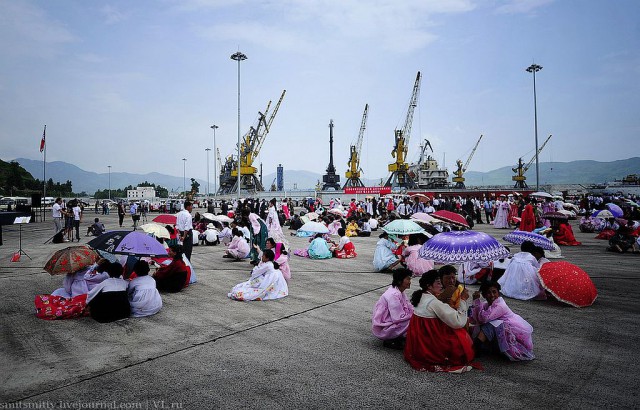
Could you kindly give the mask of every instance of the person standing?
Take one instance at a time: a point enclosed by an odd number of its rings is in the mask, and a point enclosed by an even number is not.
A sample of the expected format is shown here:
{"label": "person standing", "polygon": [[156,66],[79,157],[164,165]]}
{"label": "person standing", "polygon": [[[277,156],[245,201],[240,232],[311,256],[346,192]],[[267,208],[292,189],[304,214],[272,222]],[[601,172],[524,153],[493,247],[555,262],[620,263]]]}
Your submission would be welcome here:
{"label": "person standing", "polygon": [[54,223],[54,227],[55,231],[54,234],[58,234],[63,228],[62,216],[62,199],[59,197],[57,197],[52,207],[52,216]]}
{"label": "person standing", "polygon": [[76,238],[79,243],[80,240],[80,232],[79,230],[80,224],[82,217],[82,210],[80,206],[80,202],[76,199],[74,202],[72,209],[73,215],[73,226],[75,229],[76,234]]}
{"label": "person standing", "polygon": [[179,237],[182,242],[183,252],[190,262],[193,245],[193,232],[192,234],[193,225],[191,211],[192,213],[192,203],[188,200],[184,202],[184,208],[177,215],[176,227],[179,232]]}
{"label": "person standing", "polygon": [[133,202],[130,206],[129,212],[131,216],[133,224],[133,229],[136,230],[137,226],[137,221],[139,217],[137,213],[138,213],[138,207],[137,203]]}
{"label": "person standing", "polygon": [[119,201],[117,206],[119,222],[119,226],[121,227],[124,225],[123,224],[125,213],[124,205],[122,201]]}

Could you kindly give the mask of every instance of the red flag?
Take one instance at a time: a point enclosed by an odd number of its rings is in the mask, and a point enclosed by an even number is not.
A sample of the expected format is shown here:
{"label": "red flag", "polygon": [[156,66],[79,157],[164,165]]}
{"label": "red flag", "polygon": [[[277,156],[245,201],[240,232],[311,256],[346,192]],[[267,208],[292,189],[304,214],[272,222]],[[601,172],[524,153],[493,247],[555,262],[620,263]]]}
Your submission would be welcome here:
{"label": "red flag", "polygon": [[45,128],[43,132],[43,134],[40,145],[40,152],[44,152],[43,151],[45,147],[45,143],[46,129],[46,125]]}

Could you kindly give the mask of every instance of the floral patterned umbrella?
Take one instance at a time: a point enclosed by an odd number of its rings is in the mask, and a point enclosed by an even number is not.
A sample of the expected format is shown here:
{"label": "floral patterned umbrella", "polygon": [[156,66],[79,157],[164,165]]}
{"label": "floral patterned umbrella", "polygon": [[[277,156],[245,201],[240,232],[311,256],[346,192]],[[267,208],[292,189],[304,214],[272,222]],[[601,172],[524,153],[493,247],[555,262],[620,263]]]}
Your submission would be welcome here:
{"label": "floral patterned umbrella", "polygon": [[450,263],[460,264],[466,262],[487,262],[505,258],[511,253],[493,237],[483,232],[467,231],[452,231],[440,233],[436,235],[425,243],[419,251],[419,256],[425,259],[433,260],[437,263],[445,264]]}
{"label": "floral patterned umbrella", "polygon": [[97,252],[87,246],[83,245],[81,246],[73,246],[62,249],[55,252],[44,266],[44,270],[53,275],[62,275],[77,272],[94,264],[100,257]]}
{"label": "floral patterned umbrella", "polygon": [[539,269],[538,274],[542,286],[560,301],[575,307],[582,307],[591,306],[597,297],[597,289],[586,272],[577,266],[565,261],[547,262]]}
{"label": "floral patterned umbrella", "polygon": [[516,230],[504,236],[503,240],[514,244],[519,245],[526,241],[531,241],[534,245],[539,246],[546,250],[553,250],[554,248],[552,240],[542,235],[536,233],[525,231]]}

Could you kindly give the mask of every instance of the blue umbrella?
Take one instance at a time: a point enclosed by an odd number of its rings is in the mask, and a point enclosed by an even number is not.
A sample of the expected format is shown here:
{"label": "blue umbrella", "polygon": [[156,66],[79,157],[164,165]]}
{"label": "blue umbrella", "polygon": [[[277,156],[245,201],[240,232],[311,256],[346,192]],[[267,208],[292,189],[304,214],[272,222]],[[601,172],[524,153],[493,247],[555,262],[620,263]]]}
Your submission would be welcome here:
{"label": "blue umbrella", "polygon": [[616,218],[622,218],[624,214],[623,210],[617,205],[613,203],[607,203],[605,206],[613,215]]}

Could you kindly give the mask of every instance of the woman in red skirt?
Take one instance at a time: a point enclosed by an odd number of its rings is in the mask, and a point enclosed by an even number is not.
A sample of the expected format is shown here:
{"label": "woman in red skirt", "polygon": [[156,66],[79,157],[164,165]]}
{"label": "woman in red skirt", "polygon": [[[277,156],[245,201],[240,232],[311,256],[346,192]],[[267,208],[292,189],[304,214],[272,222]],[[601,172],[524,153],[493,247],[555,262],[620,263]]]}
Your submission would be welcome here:
{"label": "woman in red skirt", "polygon": [[419,283],[421,289],[413,293],[411,303],[415,306],[413,315],[408,328],[404,353],[405,360],[415,369],[420,371],[445,372],[461,372],[468,371],[480,365],[472,362],[475,355],[473,347],[473,342],[466,329],[467,321],[468,300],[469,295],[466,289],[462,292],[459,309],[454,309],[437,299],[437,295],[443,290],[438,271],[433,269],[422,276]]}

